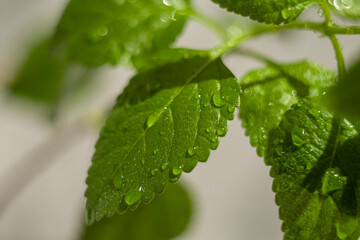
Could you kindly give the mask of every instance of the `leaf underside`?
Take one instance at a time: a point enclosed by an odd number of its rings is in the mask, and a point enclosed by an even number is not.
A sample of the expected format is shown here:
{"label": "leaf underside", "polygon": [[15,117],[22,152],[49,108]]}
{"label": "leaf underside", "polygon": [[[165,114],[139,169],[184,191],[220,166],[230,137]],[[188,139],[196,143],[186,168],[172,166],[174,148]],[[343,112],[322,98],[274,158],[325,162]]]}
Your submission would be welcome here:
{"label": "leaf underside", "polygon": [[192,212],[192,203],[190,197],[184,188],[178,184],[171,184],[162,195],[152,201],[152,203],[148,205],[143,205],[133,212],[128,212],[122,215],[118,214],[115,215],[110,218],[106,218],[85,228],[81,238],[84,240],[117,240],[121,239],[132,240],[169,240],[179,235],[187,228]]}
{"label": "leaf underside", "polygon": [[250,19],[255,20],[262,23],[271,24],[275,24],[288,23],[297,19],[301,12],[307,8],[311,4],[315,2],[314,0],[211,0],[220,5],[220,7],[224,8],[231,12],[241,15],[245,17],[250,17]]}
{"label": "leaf underside", "polygon": [[185,13],[190,6],[187,0],[179,0],[173,5],[167,5],[158,0],[140,0],[136,1],[124,0],[72,0],[68,5],[57,27],[53,43],[53,49],[61,55],[65,54],[66,58],[78,62],[91,66],[98,66],[109,63],[114,65],[120,63],[128,65],[131,64],[131,58],[147,53],[156,52],[167,48],[176,38],[181,32],[186,21]]}
{"label": "leaf underside", "polygon": [[183,171],[190,172],[198,162],[205,162],[209,156],[211,149],[216,149],[219,143],[219,137],[224,136],[228,130],[227,121],[233,119],[235,108],[239,106],[239,87],[234,76],[223,64],[220,59],[212,59],[208,57],[194,57],[188,59],[184,58],[177,62],[167,64],[162,67],[146,72],[140,73],[132,78],[128,86],[118,98],[115,106],[111,112],[105,125],[101,132],[87,180],[88,188],[86,192],[89,221],[100,220],[104,215],[111,216],[117,211],[125,211],[128,206],[134,210],[142,200],[146,203],[152,200],[155,194],[163,191],[169,181],[176,182]]}

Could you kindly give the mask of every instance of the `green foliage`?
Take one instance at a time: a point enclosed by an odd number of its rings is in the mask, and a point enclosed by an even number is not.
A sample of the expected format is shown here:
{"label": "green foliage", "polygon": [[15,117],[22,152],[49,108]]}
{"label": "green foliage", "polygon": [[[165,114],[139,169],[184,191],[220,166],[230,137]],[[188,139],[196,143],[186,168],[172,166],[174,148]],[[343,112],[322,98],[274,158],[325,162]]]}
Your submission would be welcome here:
{"label": "green foliage", "polygon": [[254,20],[268,24],[275,24],[288,23],[297,19],[301,12],[305,9],[311,4],[315,2],[315,0],[250,0],[211,0],[214,2],[219,4],[222,8],[226,8],[228,11],[236,13],[241,15],[245,17],[249,16],[253,20]]}
{"label": "green foliage", "polygon": [[16,95],[28,98],[46,105],[55,105],[60,96],[63,82],[68,64],[49,54],[49,41],[47,40],[36,45],[29,54],[23,65],[21,67],[17,75],[9,87],[11,92]]}
{"label": "green foliage", "polygon": [[187,0],[181,0],[164,2],[157,0],[136,1],[118,0],[72,0],[68,5],[58,25],[57,30],[54,36],[53,47],[55,51],[59,51],[71,60],[83,63],[90,66],[98,66],[108,63],[115,65],[116,63],[131,64],[132,58],[139,57],[144,54],[148,54],[163,50],[173,43],[177,36],[182,30],[185,24],[187,11],[190,7]]}
{"label": "green foliage", "polygon": [[[346,71],[340,45],[335,34],[360,34],[360,27],[352,26],[342,27],[332,23],[331,15],[325,0],[211,0],[227,10],[266,24],[281,24],[281,26],[262,26],[241,35],[241,31],[217,48],[207,50],[175,49],[170,47],[183,29],[189,15],[205,23],[218,34],[223,36],[223,30],[214,22],[192,9],[189,0],[70,0],[51,40],[44,41],[34,48],[10,88],[13,93],[52,106],[56,105],[67,91],[76,89],[77,81],[68,77],[69,70],[75,62],[90,66],[120,63],[134,67],[137,72],[123,92],[117,99],[100,134],[86,182],[87,212],[88,222],[93,224],[84,230],[83,239],[169,239],[183,232],[190,218],[191,204],[189,197],[181,187],[174,185],[167,189],[167,193],[146,206],[141,206],[138,211],[112,216],[116,213],[123,213],[129,208],[134,211],[142,201],[147,204],[157,195],[164,191],[169,182],[177,182],[183,172],[191,172],[198,163],[207,161],[211,151],[218,147],[219,139],[227,133],[229,120],[233,120],[236,108],[240,107],[239,115],[253,146],[257,147],[257,152],[271,168],[270,176],[274,178],[273,186],[280,217],[283,221],[284,239],[309,240],[356,240],[360,235],[360,130],[359,93],[360,61],[343,77]],[[267,67],[249,72],[239,83],[219,58],[234,49],[245,39],[268,32],[299,28],[316,31],[330,38],[335,50],[338,63],[339,80],[335,82],[335,74],[310,60],[288,64],[278,64],[256,54],[249,55],[267,63]],[[293,23],[304,9],[316,2],[321,8],[325,17],[323,23],[303,22]],[[331,5],[346,17],[359,18],[359,0],[334,0]],[[320,105],[325,98],[330,109],[335,109],[334,114]]]}
{"label": "green foliage", "polygon": [[360,139],[353,127],[348,121],[336,118],[307,100],[302,100],[285,113],[279,127],[272,130],[269,137],[269,144],[266,162],[272,166],[270,175],[274,178],[273,189],[276,193],[276,202],[280,207],[279,212],[280,218],[284,221],[282,229],[285,233],[284,239],[295,239],[299,240],[308,239],[349,239],[357,240],[360,236],[356,231],[359,227],[360,214],[359,207],[360,201],[357,197],[360,193],[360,178],[359,149]]}
{"label": "green foliage", "polygon": [[269,133],[273,128],[277,127],[282,118],[284,113],[295,103],[299,102],[299,97],[314,96],[318,96],[322,89],[334,83],[334,74],[323,67],[313,62],[307,61],[302,61],[294,64],[281,65],[272,63],[267,68],[252,71],[245,76],[240,83],[244,93],[241,96],[240,117],[246,130],[246,135],[250,136],[250,141],[253,146],[257,147],[257,152],[259,156],[263,156],[268,144]]}
{"label": "green foliage", "polygon": [[181,234],[186,228],[190,220],[192,209],[192,205],[190,197],[184,188],[178,184],[172,184],[166,189],[164,193],[153,201],[148,205],[142,205],[134,212],[128,212],[122,215],[117,214],[110,218],[106,218],[90,226],[86,227],[82,237],[83,240],[117,240],[121,239],[132,240],[169,240]]}
{"label": "green foliage", "polygon": [[360,118],[360,93],[359,95],[360,89],[360,59],[352,67],[347,74],[346,78],[342,81],[336,86],[330,90],[327,96],[326,100],[329,104],[330,108],[334,109],[338,113],[346,115],[347,117],[356,118],[358,121]]}
{"label": "green foliage", "polygon": [[153,199],[155,193],[161,193],[169,182],[176,182],[183,171],[190,172],[198,162],[205,162],[210,154],[210,149],[216,149],[219,143],[219,138],[225,135],[227,131],[227,121],[233,119],[235,108],[239,106],[239,86],[231,72],[222,64],[221,60],[207,57],[184,58],[177,62],[168,64],[147,72],[140,73],[131,79],[130,83],[124,91],[118,98],[115,106],[111,112],[98,140],[94,157],[87,181],[88,187],[86,194],[88,199],[87,206],[89,213],[89,221],[100,220],[104,215],[111,216],[117,211],[124,211],[129,205],[133,210],[142,200],[147,203]]}

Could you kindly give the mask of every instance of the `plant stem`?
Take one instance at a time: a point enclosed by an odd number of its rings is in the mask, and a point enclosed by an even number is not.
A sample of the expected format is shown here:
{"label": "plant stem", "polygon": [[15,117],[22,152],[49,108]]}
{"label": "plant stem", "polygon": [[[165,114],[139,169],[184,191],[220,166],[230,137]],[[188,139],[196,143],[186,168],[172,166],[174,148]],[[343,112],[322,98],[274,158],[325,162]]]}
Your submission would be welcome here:
{"label": "plant stem", "polygon": [[337,61],[338,73],[339,81],[343,80],[345,78],[346,70],[344,59],[341,47],[337,37],[336,36],[332,34],[333,35],[329,35],[329,37],[333,46],[335,53]]}
{"label": "plant stem", "polygon": [[323,0],[319,0],[317,3],[321,9],[322,9],[324,14],[325,20],[324,24],[329,26],[330,25],[331,25],[333,21],[332,20],[331,13],[327,5],[327,3]]}
{"label": "plant stem", "polygon": [[[230,39],[224,44],[214,49],[212,52],[213,57],[218,57],[238,47],[240,43],[249,38],[255,37],[263,34],[270,33],[274,33],[285,30],[309,30],[322,33],[323,34],[329,36],[337,34],[360,34],[360,27],[356,26],[343,27],[339,26],[332,26],[334,25],[325,26],[324,23],[304,22],[296,22],[288,24],[278,26],[268,25],[263,25],[254,29],[247,34],[243,35]],[[340,46],[341,45],[337,44],[336,51],[341,50]],[[341,61],[342,53],[336,52]],[[336,40],[334,43],[337,43],[337,38],[334,36]],[[342,69],[340,72],[343,73]]]}
{"label": "plant stem", "polygon": [[224,29],[219,23],[215,21],[203,14],[193,9],[189,11],[189,16],[203,24],[213,31],[221,40],[225,42],[226,41],[228,40],[228,37],[225,30]]}
{"label": "plant stem", "polygon": [[[330,11],[328,6],[324,0],[320,0],[318,3],[322,10],[323,10],[325,18],[324,26],[326,31],[324,32],[329,38],[331,42],[335,52],[337,62],[338,72],[338,76],[340,81],[344,79],[345,78],[346,70],[343,53],[338,39],[335,34],[338,34],[331,30],[329,29],[339,28],[341,28],[335,25],[334,26],[332,19]],[[354,29],[354,27],[351,28]]]}

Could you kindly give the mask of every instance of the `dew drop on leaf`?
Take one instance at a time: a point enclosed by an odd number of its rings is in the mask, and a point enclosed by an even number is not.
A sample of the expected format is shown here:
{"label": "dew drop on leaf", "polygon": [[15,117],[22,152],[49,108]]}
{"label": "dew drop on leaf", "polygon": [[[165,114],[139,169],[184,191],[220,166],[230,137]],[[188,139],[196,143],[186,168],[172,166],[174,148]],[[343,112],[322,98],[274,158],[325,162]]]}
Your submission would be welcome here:
{"label": "dew drop on leaf", "polygon": [[291,15],[292,12],[290,8],[286,9],[283,9],[281,12],[281,14],[284,19],[288,19]]}
{"label": "dew drop on leaf", "polygon": [[125,200],[126,204],[131,205],[133,205],[137,203],[141,200],[141,190],[142,190],[138,183],[134,183],[128,192],[127,192],[125,196]]}
{"label": "dew drop on leaf", "polygon": [[123,173],[121,169],[119,169],[116,173],[113,178],[113,183],[116,188],[120,189],[122,186],[124,177]]}
{"label": "dew drop on leaf", "polygon": [[161,167],[162,170],[164,171],[167,167],[168,163],[164,163]]}
{"label": "dew drop on leaf", "polygon": [[224,129],[218,129],[217,132],[218,135],[221,136],[225,136],[226,133]]}
{"label": "dew drop on leaf", "polygon": [[181,166],[176,166],[172,169],[172,173],[176,176],[180,175],[182,172],[183,171]]}
{"label": "dew drop on leaf", "polygon": [[195,148],[189,148],[187,151],[188,155],[190,156],[194,156],[195,154]]}
{"label": "dew drop on leaf", "polygon": [[211,128],[206,128],[205,132],[208,133],[212,132],[211,131]]}
{"label": "dew drop on leaf", "polygon": [[229,113],[234,113],[235,111],[235,106],[229,106],[227,109]]}
{"label": "dew drop on leaf", "polygon": [[223,98],[219,92],[218,92],[214,94],[212,98],[213,104],[217,107],[221,107],[225,105],[225,101],[224,103]]}
{"label": "dew drop on leaf", "polygon": [[301,147],[305,142],[305,141],[303,137],[304,133],[304,130],[300,131],[299,129],[296,129],[291,132],[291,135],[294,146],[295,144],[296,146]]}
{"label": "dew drop on leaf", "polygon": [[159,150],[157,149],[156,148],[153,152],[154,156],[155,155],[157,154]]}

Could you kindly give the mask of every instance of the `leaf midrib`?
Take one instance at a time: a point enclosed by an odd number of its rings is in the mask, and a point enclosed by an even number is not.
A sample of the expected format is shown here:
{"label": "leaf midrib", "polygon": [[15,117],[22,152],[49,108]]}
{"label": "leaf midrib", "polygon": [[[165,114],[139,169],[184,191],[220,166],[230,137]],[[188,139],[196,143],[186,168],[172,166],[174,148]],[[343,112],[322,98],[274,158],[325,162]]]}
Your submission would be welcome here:
{"label": "leaf midrib", "polygon": [[[185,83],[170,99],[161,109],[163,109],[163,110],[169,106],[184,89],[184,88],[198,76],[210,63],[216,59],[215,57],[211,58],[211,56],[208,61],[207,61],[192,75],[189,78]],[[146,127],[142,134],[140,135],[132,145],[125,156],[121,161],[117,168],[114,171],[111,178],[113,178],[117,172],[122,166],[122,165],[128,157],[129,155],[140,140],[141,139],[143,138],[146,133],[151,127]],[[161,115],[160,113],[156,119],[155,117],[155,122],[159,121],[157,120],[162,116],[162,112]]]}

